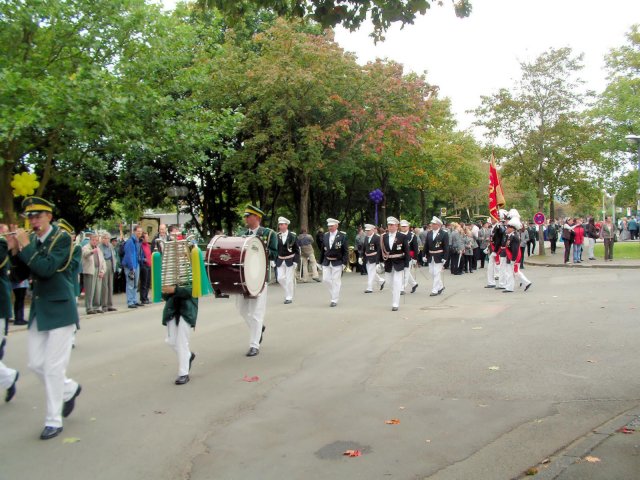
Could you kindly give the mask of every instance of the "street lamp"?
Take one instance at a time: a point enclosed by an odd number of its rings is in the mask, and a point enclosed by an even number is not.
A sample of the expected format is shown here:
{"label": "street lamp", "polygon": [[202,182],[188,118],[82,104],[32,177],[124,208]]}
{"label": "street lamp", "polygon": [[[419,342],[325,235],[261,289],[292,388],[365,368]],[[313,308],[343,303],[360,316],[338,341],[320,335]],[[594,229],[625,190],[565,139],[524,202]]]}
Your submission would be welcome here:
{"label": "street lamp", "polygon": [[640,136],[631,134],[625,137],[625,138],[629,144],[635,146],[637,149],[637,155],[638,177],[638,187],[636,193],[637,199],[636,212],[636,216],[640,215]]}
{"label": "street lamp", "polygon": [[609,197],[608,196],[608,194],[606,190],[604,189],[601,190],[602,194],[602,221],[604,222],[606,218],[605,200],[605,196]]}
{"label": "street lamp", "polygon": [[172,186],[167,188],[167,195],[172,198],[175,198],[177,215],[176,222],[177,225],[180,226],[179,217],[179,199],[187,196],[188,192],[188,188],[184,186]]}

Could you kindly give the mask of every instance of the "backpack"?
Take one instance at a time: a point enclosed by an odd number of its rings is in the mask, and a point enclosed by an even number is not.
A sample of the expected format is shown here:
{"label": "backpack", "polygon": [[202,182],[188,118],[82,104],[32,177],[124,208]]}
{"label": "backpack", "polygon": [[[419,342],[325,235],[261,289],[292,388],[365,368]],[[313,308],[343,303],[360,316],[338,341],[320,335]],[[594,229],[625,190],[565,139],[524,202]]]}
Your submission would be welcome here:
{"label": "backpack", "polygon": [[122,242],[121,242],[118,248],[118,254],[120,258],[121,262],[124,258],[125,254],[125,246],[126,242],[124,241]]}

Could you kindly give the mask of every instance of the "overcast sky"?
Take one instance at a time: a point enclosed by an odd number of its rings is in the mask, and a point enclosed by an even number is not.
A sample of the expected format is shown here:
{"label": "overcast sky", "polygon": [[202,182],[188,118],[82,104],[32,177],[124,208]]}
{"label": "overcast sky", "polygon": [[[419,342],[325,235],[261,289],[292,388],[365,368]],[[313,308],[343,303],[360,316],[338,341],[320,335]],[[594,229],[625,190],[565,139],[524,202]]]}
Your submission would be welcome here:
{"label": "overcast sky", "polygon": [[640,0],[471,0],[473,8],[470,18],[460,19],[455,16],[450,1],[445,0],[442,7],[435,6],[412,25],[391,28],[384,43],[374,44],[369,34],[372,27],[365,27],[354,33],[338,28],[335,38],[344,49],[355,53],[362,64],[377,58],[389,58],[403,64],[406,69],[420,73],[426,70],[428,82],[440,86],[441,95],[449,97],[461,129],[469,127],[473,118],[463,112],[479,106],[481,95],[490,95],[502,87],[510,88],[520,76],[520,62],[531,61],[550,48],[571,47],[575,54],[584,53],[585,68],[581,76],[587,81],[587,87],[600,93],[606,84],[606,74],[604,70],[604,56],[611,48],[623,45],[626,41],[625,35],[634,23],[640,23]]}

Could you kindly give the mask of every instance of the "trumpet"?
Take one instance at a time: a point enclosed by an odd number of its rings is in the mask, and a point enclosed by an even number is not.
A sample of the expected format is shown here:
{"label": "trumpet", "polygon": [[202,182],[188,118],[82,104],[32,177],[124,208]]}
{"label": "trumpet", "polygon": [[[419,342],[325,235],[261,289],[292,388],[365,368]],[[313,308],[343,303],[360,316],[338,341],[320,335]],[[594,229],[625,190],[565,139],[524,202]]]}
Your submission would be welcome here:
{"label": "trumpet", "polygon": [[346,270],[344,270],[348,273],[352,271],[351,265],[355,265],[357,261],[356,256],[355,249],[353,246],[349,246],[348,260],[348,264]]}

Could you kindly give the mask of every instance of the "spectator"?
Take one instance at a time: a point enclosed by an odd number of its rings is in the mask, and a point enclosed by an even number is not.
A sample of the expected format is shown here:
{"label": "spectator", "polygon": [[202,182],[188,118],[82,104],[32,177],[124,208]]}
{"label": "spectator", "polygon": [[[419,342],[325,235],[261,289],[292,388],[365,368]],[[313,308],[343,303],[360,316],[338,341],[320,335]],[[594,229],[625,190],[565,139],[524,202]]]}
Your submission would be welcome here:
{"label": "spectator", "polygon": [[589,260],[596,260],[594,256],[594,251],[596,240],[598,237],[599,232],[595,225],[595,221],[593,217],[590,217],[585,227],[585,243],[587,250],[587,255]]}
{"label": "spectator", "polygon": [[625,217],[621,220],[620,225],[620,238],[619,236],[620,241],[625,241],[630,240],[631,237],[629,228],[628,227],[628,222],[626,217]]}
{"label": "spectator", "polygon": [[316,244],[320,252],[323,252],[324,242],[324,232],[322,228],[321,227],[317,229],[316,236]]}
{"label": "spectator", "polygon": [[520,229],[514,232],[519,235],[519,239],[520,241],[519,245],[520,251],[520,268],[524,270],[524,259],[525,249],[529,249],[529,241],[530,235],[529,230],[526,225],[522,225]]}
{"label": "spectator", "polygon": [[638,238],[638,234],[639,230],[638,223],[635,217],[631,217],[628,223],[628,228],[630,235],[630,239],[633,240],[637,240]]}
{"label": "spectator", "polygon": [[464,235],[463,239],[464,243],[464,253],[463,268],[465,273],[473,273],[476,269],[477,264],[476,263],[474,254],[478,244],[475,238],[474,239],[472,228],[468,226],[464,228]]}
{"label": "spectator", "polygon": [[450,233],[451,231],[450,239],[449,262],[450,270],[453,275],[461,275],[462,273],[461,257],[464,253],[464,246],[463,233],[460,226],[455,222],[450,223]]}
{"label": "spectator", "polygon": [[615,228],[611,221],[611,217],[607,216],[604,223],[601,225],[600,236],[604,242],[604,261],[612,261],[613,257],[613,246],[615,238]]}
{"label": "spectator", "polygon": [[297,239],[298,246],[300,247],[301,257],[300,274],[300,278],[303,283],[309,281],[310,273],[312,279],[317,282],[320,282],[313,246],[313,237],[307,233],[307,230],[303,228]]}
{"label": "spectator", "polygon": [[110,233],[103,233],[101,237],[100,249],[103,255],[105,263],[105,273],[102,279],[101,288],[101,300],[100,305],[103,313],[117,310],[113,305],[114,275],[116,271],[117,261],[115,251],[111,244]]}
{"label": "spectator", "polygon": [[569,260],[572,246],[575,235],[574,232],[574,222],[573,218],[567,218],[563,226],[562,231],[562,239],[564,243],[564,264],[568,264]]}
{"label": "spectator", "polygon": [[356,266],[356,271],[358,271],[363,275],[367,275],[366,268],[363,261],[364,254],[363,249],[366,236],[363,228],[360,226],[358,229],[355,239]]}
{"label": "spectator", "polygon": [[484,268],[486,257],[487,259],[487,253],[489,246],[492,231],[490,222],[486,221],[478,233],[478,240],[480,252],[479,253],[479,257],[481,264],[480,268]]}
{"label": "spectator", "polygon": [[133,233],[124,245],[124,254],[122,262],[126,278],[126,291],[128,308],[136,308],[143,305],[137,299],[137,287],[140,273],[139,256],[139,245],[142,234],[142,227],[136,226],[133,231]]}
{"label": "spectator", "polygon": [[158,234],[154,238],[152,242],[152,251],[158,251],[162,254],[163,242],[169,241],[169,235],[167,231],[167,227],[166,224],[160,224]]}
{"label": "spectator", "polygon": [[581,263],[581,259],[582,251],[585,235],[585,231],[582,225],[582,218],[576,219],[576,224],[574,228],[573,256],[573,263]]}
{"label": "spectator", "polygon": [[29,282],[26,278],[25,280],[18,282],[12,282],[12,288],[14,295],[14,325],[27,325],[28,322],[25,320],[24,313],[24,307],[27,290],[29,286]]}
{"label": "spectator", "polygon": [[140,302],[144,305],[149,304],[150,302],[148,297],[151,284],[151,244],[149,241],[149,233],[144,232],[141,238],[139,263],[140,265]]}
{"label": "spectator", "polygon": [[546,231],[547,237],[550,243],[550,248],[551,254],[556,254],[556,245],[558,237],[558,229],[555,218],[549,224]]}
{"label": "spectator", "polygon": [[535,255],[534,253],[538,236],[538,232],[537,225],[533,224],[528,224],[524,227],[527,228],[527,244],[526,242],[527,256]]}
{"label": "spectator", "polygon": [[89,242],[82,247],[82,261],[83,283],[85,291],[85,305],[87,314],[91,314],[102,313],[99,307],[101,302],[101,291],[102,279],[105,274],[106,266],[102,251],[98,248],[99,236],[97,233],[89,233]]}

